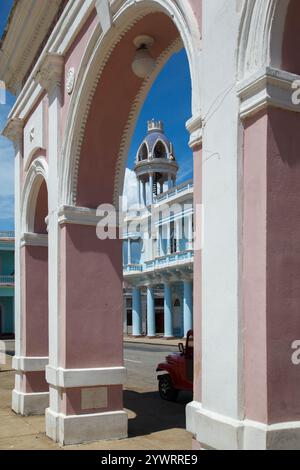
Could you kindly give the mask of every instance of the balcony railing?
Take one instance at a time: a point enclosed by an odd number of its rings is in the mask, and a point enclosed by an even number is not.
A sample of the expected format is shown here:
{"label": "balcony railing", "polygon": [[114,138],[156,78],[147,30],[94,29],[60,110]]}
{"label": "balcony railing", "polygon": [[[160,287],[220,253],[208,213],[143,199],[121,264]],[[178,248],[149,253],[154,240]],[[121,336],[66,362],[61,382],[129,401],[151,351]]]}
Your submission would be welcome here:
{"label": "balcony railing", "polygon": [[164,200],[167,200],[171,198],[176,195],[179,195],[184,192],[188,190],[193,189],[193,180],[189,180],[191,181],[186,182],[171,189],[166,192],[163,193],[156,196],[155,201],[156,203],[160,202]]}
{"label": "balcony railing", "polygon": [[6,275],[0,275],[0,285],[4,286],[2,285],[9,286],[14,285],[14,276]]}
{"label": "balcony railing", "polygon": [[10,239],[14,239],[15,235],[15,232],[13,231],[0,231],[0,240],[1,238]]}
{"label": "balcony railing", "polygon": [[143,265],[141,264],[129,265],[125,265],[123,270],[124,274],[148,272],[156,269],[160,269],[174,266],[182,264],[188,262],[192,263],[194,258],[194,254],[193,250],[186,250],[186,251],[163,256],[150,261],[146,261]]}

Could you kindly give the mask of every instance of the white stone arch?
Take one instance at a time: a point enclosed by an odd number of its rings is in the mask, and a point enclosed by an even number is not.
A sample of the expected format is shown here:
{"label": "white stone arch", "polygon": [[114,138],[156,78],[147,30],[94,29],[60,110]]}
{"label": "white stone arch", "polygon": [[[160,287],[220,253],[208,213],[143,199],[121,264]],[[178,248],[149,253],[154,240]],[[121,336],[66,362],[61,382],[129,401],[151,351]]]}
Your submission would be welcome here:
{"label": "white stone arch", "polygon": [[241,18],[239,34],[238,55],[237,70],[238,68],[238,79],[241,81],[256,73],[265,67],[270,66],[277,68],[281,68],[281,52],[285,21],[290,0],[245,0],[241,12]]}
{"label": "white stone arch", "polygon": [[22,193],[21,198],[21,234],[34,233],[34,222],[36,205],[37,199],[41,185],[45,181],[48,190],[48,163],[44,157],[37,157],[33,162],[30,167],[26,176]]}
{"label": "white stone arch", "polygon": [[153,83],[162,68],[174,52],[184,46],[189,62],[192,87],[192,112],[194,117],[200,114],[200,58],[201,38],[200,27],[189,3],[185,0],[127,0],[114,12],[113,7],[118,6],[120,2],[113,2],[111,14],[114,26],[104,33],[96,27],[90,39],[84,54],[79,68],[70,106],[62,148],[62,156],[60,160],[59,177],[59,201],[61,205],[76,205],[78,173],[81,149],[91,102],[102,73],[116,45],[121,41],[123,36],[141,19],[151,13],[162,12],[168,15],[177,27],[181,39],[176,41],[157,59],[157,66],[152,75],[144,81],[133,103],[124,132],[120,147],[116,169],[114,195],[114,202],[117,203],[119,195],[122,194],[125,165],[125,157],[129,149],[130,140],[135,124],[136,118]]}

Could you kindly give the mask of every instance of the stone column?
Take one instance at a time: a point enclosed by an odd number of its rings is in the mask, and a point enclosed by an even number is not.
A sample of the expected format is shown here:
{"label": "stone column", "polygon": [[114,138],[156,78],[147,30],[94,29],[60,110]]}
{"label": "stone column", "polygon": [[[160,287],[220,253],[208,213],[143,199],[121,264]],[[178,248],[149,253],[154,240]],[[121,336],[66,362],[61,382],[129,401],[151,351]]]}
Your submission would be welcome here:
{"label": "stone column", "polygon": [[141,294],[141,289],[137,287],[133,287],[132,292],[132,335],[137,337],[142,335],[142,315]]}
{"label": "stone column", "polygon": [[154,288],[148,285],[147,290],[147,336],[150,337],[155,337],[156,335],[155,320],[155,299]]}
{"label": "stone column", "polygon": [[128,265],[131,265],[132,261],[131,256],[131,241],[129,237],[128,239],[128,254],[127,252],[128,256]]}
{"label": "stone column", "polygon": [[153,196],[153,173],[151,173],[149,174],[149,178],[150,194],[150,204],[153,204],[153,199],[154,201]]}
{"label": "stone column", "polygon": [[186,336],[187,332],[192,329],[193,329],[193,310],[192,305],[193,299],[192,292],[193,288],[193,284],[191,280],[186,280],[183,282],[184,286],[183,307],[183,313],[184,319],[183,323],[184,329],[184,336]]}
{"label": "stone column", "polygon": [[174,336],[173,329],[173,313],[172,296],[172,292],[170,283],[166,282],[164,284],[164,337],[168,338],[172,338]]}

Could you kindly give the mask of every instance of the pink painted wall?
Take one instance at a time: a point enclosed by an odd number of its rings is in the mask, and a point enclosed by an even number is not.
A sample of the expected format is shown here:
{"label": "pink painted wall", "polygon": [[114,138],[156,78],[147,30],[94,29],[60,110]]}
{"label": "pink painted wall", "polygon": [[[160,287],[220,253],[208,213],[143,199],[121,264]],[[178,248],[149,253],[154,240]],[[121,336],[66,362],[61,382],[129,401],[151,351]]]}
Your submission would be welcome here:
{"label": "pink painted wall", "polygon": [[299,0],[290,0],[290,6],[289,4],[285,25],[283,42],[282,51],[282,69],[293,73],[300,74],[300,57],[298,44],[300,35],[299,30],[300,6]]}
{"label": "pink painted wall", "polygon": [[299,132],[300,118],[298,114],[273,108],[248,123],[245,131],[245,141],[244,170],[245,174],[244,229],[244,298],[245,320],[245,376],[246,414],[248,418],[270,423],[300,420],[300,369],[291,362],[292,351],[291,346],[293,341],[300,338],[300,251],[299,247],[300,233],[300,167],[299,154],[300,136]]}
{"label": "pink painted wall", "polygon": [[[202,276],[202,255],[200,249],[194,252],[194,293],[193,297],[194,301],[193,311],[194,331],[194,400],[201,402],[201,365],[202,355],[201,351],[202,349],[201,336],[202,330],[201,326],[202,298],[201,294]],[[200,148],[194,152],[194,208],[198,205],[202,204],[202,148]],[[195,219],[195,225],[196,237],[202,239],[202,221],[199,217],[197,212]]]}
{"label": "pink painted wall", "polygon": [[72,368],[120,366],[123,362],[122,317],[123,300],[122,295],[122,269],[121,256],[122,242],[117,240],[100,241],[96,236],[96,228],[76,225],[68,225],[63,228],[61,233],[62,265],[61,299],[62,323],[61,342],[64,352],[60,360],[63,367]]}
{"label": "pink painted wall", "polygon": [[[125,36],[115,49],[103,73],[102,77],[94,96],[87,123],[80,161],[78,184],[78,197],[77,202],[79,206],[96,207],[103,201],[107,203],[112,201],[117,156],[119,152],[121,140],[132,104],[143,82],[132,73],[131,65],[134,54],[133,40],[137,35],[146,33],[156,38],[152,51],[153,56],[157,57],[167,46],[173,42],[178,35],[177,30],[172,22],[165,14],[157,13],[147,16],[135,25]],[[105,178],[100,179],[103,174]]]}
{"label": "pink painted wall", "polygon": [[23,305],[25,305],[25,311],[22,318],[23,323],[22,326],[24,338],[24,346],[23,355],[28,356],[48,356],[48,251],[47,247],[42,247],[26,246],[21,249],[21,256],[23,267],[22,269],[25,274],[23,289]]}
{"label": "pink painted wall", "polygon": [[48,392],[49,390],[49,385],[46,380],[45,375],[45,371],[38,371],[34,372],[27,372],[23,374],[22,389],[24,393],[37,393]]}
{"label": "pink painted wall", "polygon": [[244,212],[243,235],[243,298],[244,302],[245,362],[244,374],[245,384],[245,405],[247,418],[266,423],[268,418],[267,409],[267,368],[266,331],[266,192],[267,165],[266,161],[267,147],[267,130],[268,120],[266,114],[262,114],[248,121],[245,128],[244,143]]}
{"label": "pink painted wall", "polygon": [[[82,59],[83,59],[84,53],[92,33],[98,24],[98,19],[97,14],[95,8],[72,44],[65,57],[64,78],[63,84],[64,83],[69,69],[74,66],[75,72],[79,70]],[[61,134],[63,137],[64,133],[70,104],[73,94],[69,95],[64,87],[62,87],[62,97],[61,120]],[[78,78],[75,74],[75,80]]]}

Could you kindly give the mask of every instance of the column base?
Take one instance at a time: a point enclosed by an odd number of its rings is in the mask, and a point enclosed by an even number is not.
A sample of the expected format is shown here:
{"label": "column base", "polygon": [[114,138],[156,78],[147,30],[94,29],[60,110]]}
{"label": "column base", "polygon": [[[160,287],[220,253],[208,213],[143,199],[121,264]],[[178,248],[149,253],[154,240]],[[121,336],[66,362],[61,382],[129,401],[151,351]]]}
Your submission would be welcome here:
{"label": "column base", "polygon": [[46,409],[49,405],[49,392],[35,393],[26,393],[20,392],[14,389],[12,393],[12,409],[15,413],[20,414],[25,416],[34,415],[44,415]]}
{"label": "column base", "polygon": [[118,411],[81,415],[66,415],[57,413],[48,408],[46,411],[46,435],[53,440],[63,445],[68,445],[79,444],[100,440],[123,439],[128,437],[128,416],[126,412],[122,410]]}
{"label": "column base", "polygon": [[202,449],[235,450],[294,450],[300,448],[300,421],[283,423],[268,425],[261,423],[248,420],[236,420],[210,411],[203,408],[200,402],[190,402],[186,408],[187,430],[192,433]]}

